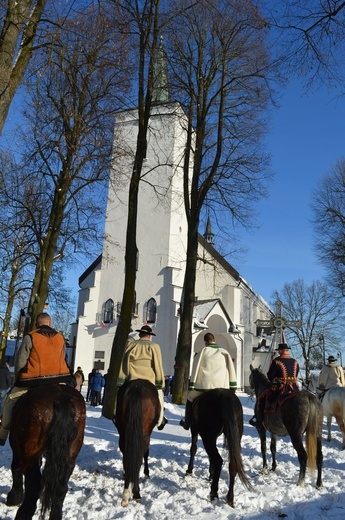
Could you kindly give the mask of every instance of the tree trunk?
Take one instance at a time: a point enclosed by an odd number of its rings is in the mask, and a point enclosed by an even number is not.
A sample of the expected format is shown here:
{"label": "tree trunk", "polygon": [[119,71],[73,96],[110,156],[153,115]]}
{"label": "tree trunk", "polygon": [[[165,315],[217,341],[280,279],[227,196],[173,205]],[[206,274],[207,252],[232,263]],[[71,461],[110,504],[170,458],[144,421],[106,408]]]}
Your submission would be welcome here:
{"label": "tree trunk", "polygon": [[195,301],[195,289],[196,271],[198,247],[198,215],[189,220],[188,233],[186,267],[184,282],[184,288],[182,309],[175,361],[176,361],[174,373],[172,399],[174,404],[185,404],[188,390],[189,382],[191,353],[193,318],[194,305]]}
{"label": "tree trunk", "polygon": [[42,246],[40,250],[40,255],[36,267],[33,285],[28,308],[28,313],[31,318],[25,322],[24,335],[35,328],[36,318],[43,310],[48,297],[48,286],[51,273],[56,255],[61,226],[64,216],[64,210],[69,183],[68,180],[68,172],[64,172],[60,177],[54,193],[54,199],[51,208],[51,212],[48,226],[48,230],[42,242]]}
{"label": "tree trunk", "polygon": [[9,109],[10,105],[17,90],[21,83],[28,64],[32,54],[34,40],[38,24],[45,7],[47,0],[19,0],[15,1],[9,0],[0,35],[0,134],[1,134]]}
{"label": "tree trunk", "polygon": [[[102,413],[107,419],[113,419],[116,404],[117,390],[117,380],[131,325],[135,291],[137,248],[136,242],[137,224],[137,215],[138,195],[140,176],[136,167],[134,168],[130,185],[126,238],[125,271],[125,282],[121,310],[119,321],[117,326],[112,348],[108,374],[107,384],[105,389]],[[144,157],[139,157],[142,165]],[[145,156],[146,154],[146,145],[145,147]]]}

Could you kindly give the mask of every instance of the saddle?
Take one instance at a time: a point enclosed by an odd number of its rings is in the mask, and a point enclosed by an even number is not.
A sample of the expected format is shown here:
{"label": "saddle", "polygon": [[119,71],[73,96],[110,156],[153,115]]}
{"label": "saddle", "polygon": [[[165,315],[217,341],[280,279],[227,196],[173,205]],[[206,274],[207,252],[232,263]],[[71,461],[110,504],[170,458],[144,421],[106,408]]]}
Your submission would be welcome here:
{"label": "saddle", "polygon": [[296,396],[297,392],[291,383],[278,383],[273,385],[263,393],[267,395],[265,395],[265,399],[264,414],[273,414],[279,409],[280,409],[285,402],[295,396]]}

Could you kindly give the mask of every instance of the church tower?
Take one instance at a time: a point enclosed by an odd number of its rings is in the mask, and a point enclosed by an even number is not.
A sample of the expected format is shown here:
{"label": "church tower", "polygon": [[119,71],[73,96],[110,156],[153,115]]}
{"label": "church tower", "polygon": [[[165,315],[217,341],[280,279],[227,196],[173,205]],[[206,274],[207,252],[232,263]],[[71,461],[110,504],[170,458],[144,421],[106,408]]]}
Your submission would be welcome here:
{"label": "church tower", "polygon": [[[135,302],[132,318],[132,329],[138,329],[146,322],[153,328],[164,353],[163,358],[165,373],[173,373],[179,317],[178,313],[182,289],[186,251],[187,227],[183,197],[183,161],[186,121],[184,112],[178,103],[170,103],[166,83],[162,41],[156,67],[156,80],[153,96],[154,102],[149,123],[147,155],[144,163],[139,190],[137,232],[137,245],[138,249]],[[109,184],[103,252],[98,268],[92,272],[95,280],[85,299],[83,315],[90,314],[89,306],[96,315],[96,324],[91,333],[94,344],[86,363],[93,365],[96,360],[90,358],[100,356],[100,368],[108,366],[113,338],[120,311],[124,284],[124,265],[127,219],[128,193],[137,139],[137,111],[133,109],[117,114],[114,137],[114,159]],[[82,327],[83,316],[79,316],[76,364],[85,364],[85,349],[81,360],[79,344],[84,340],[86,344],[90,344],[90,326]]]}
{"label": "church tower", "polygon": [[[180,104],[169,100],[162,41],[155,69],[156,78],[147,138],[148,144],[138,193],[137,242],[135,301],[132,312],[132,325],[133,333],[146,323],[151,326],[161,347],[165,375],[174,374],[176,347],[180,322],[179,317],[186,261],[187,225],[184,203],[184,184],[183,167],[186,138],[187,119]],[[114,134],[113,163],[109,181],[103,249],[101,254],[79,278],[79,296],[76,323],[72,325],[71,337],[72,353],[70,361],[73,367],[80,366],[87,372],[93,368],[108,371],[114,337],[120,314],[124,285],[128,195],[137,142],[138,122],[137,109],[120,112],[116,118]],[[199,242],[196,287],[196,299],[194,307],[191,357],[204,346],[203,337],[206,330],[215,334],[217,343],[228,350],[234,360],[239,387],[245,387],[254,349],[258,344],[256,320],[271,318],[270,308],[229,263],[215,249],[211,221],[208,217],[204,237],[199,236]]]}

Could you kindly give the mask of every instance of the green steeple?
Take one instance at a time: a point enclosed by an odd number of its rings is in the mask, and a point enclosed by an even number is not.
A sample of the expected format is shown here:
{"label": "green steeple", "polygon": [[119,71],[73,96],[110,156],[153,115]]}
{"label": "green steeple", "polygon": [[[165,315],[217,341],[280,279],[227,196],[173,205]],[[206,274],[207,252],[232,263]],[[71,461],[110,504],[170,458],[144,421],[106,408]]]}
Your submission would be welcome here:
{"label": "green steeple", "polygon": [[153,82],[154,80],[152,95],[152,103],[169,103],[170,99],[168,88],[168,84],[166,66],[164,51],[163,42],[163,38],[161,35],[156,61],[154,65],[154,75]]}
{"label": "green steeple", "polygon": [[214,242],[214,235],[212,231],[211,221],[209,216],[208,216],[204,237],[208,243],[212,244],[213,246]]}

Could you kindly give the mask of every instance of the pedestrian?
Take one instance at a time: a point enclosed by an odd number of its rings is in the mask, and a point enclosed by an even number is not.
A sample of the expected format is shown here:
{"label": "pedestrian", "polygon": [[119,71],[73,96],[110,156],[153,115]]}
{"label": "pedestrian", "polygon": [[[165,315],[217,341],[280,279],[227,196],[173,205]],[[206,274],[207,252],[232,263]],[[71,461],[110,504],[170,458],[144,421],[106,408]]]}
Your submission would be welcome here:
{"label": "pedestrian", "polygon": [[91,377],[91,387],[90,404],[95,407],[101,404],[101,397],[102,389],[105,385],[105,380],[98,368],[96,369],[94,374]]}
{"label": "pedestrian", "polygon": [[108,373],[109,372],[105,373],[103,377],[104,379],[104,386],[102,399],[102,403],[101,403],[103,407],[104,401],[105,391],[107,383]]}
{"label": "pedestrian", "polygon": [[131,338],[127,341],[127,345],[123,356],[117,384],[120,387],[126,380],[144,379],[149,381],[157,387],[160,404],[160,414],[157,425],[159,430],[162,430],[168,421],[164,416],[164,393],[165,381],[163,369],[161,350],[159,345],[151,341],[151,336],[155,336],[150,326],[146,325],[135,331],[139,333],[139,341]]}
{"label": "pedestrian", "polygon": [[198,353],[194,356],[193,365],[190,381],[185,411],[185,418],[180,421],[180,425],[187,430],[190,428],[191,415],[192,411],[192,403],[198,396],[212,389],[219,388],[231,389],[235,391],[237,388],[237,381],[236,374],[233,362],[229,352],[225,349],[216,344],[214,335],[211,333],[206,333],[204,336],[205,347]]}
{"label": "pedestrian", "polygon": [[263,421],[266,404],[269,405],[270,409],[274,410],[279,399],[284,399],[289,397],[300,391],[298,380],[299,366],[298,362],[289,354],[290,347],[285,343],[279,344],[277,349],[278,355],[272,362],[268,371],[267,376],[273,385],[260,395],[260,399],[257,399],[255,407],[255,414],[249,422],[253,426],[257,428],[261,426]]}
{"label": "pedestrian", "polygon": [[81,392],[83,383],[85,379],[83,371],[80,366],[78,366],[76,371],[74,374],[76,381],[76,389]]}
{"label": "pedestrian", "polygon": [[94,367],[91,372],[88,375],[88,385],[86,397],[86,401],[89,402],[91,397],[91,380],[92,376],[96,373],[96,369]]}
{"label": "pedestrian", "polygon": [[328,356],[328,364],[324,365],[320,373],[318,381],[318,389],[323,391],[328,389],[333,386],[337,386],[344,387],[345,385],[345,380],[343,368],[337,364],[335,356]]}
{"label": "pedestrian", "polygon": [[4,404],[6,397],[7,394],[12,384],[12,379],[8,364],[6,362],[2,362],[0,366],[0,416],[2,415]]}
{"label": "pedestrian", "polygon": [[18,399],[27,392],[30,387],[54,383],[62,383],[74,385],[70,370],[65,360],[65,343],[64,336],[51,327],[51,317],[46,313],[42,313],[37,316],[36,323],[36,329],[30,333],[24,336],[23,340],[18,352],[15,363],[15,382],[11,392],[7,394],[3,411],[2,420],[0,428],[0,445],[4,445],[6,441],[10,428],[13,408]]}

